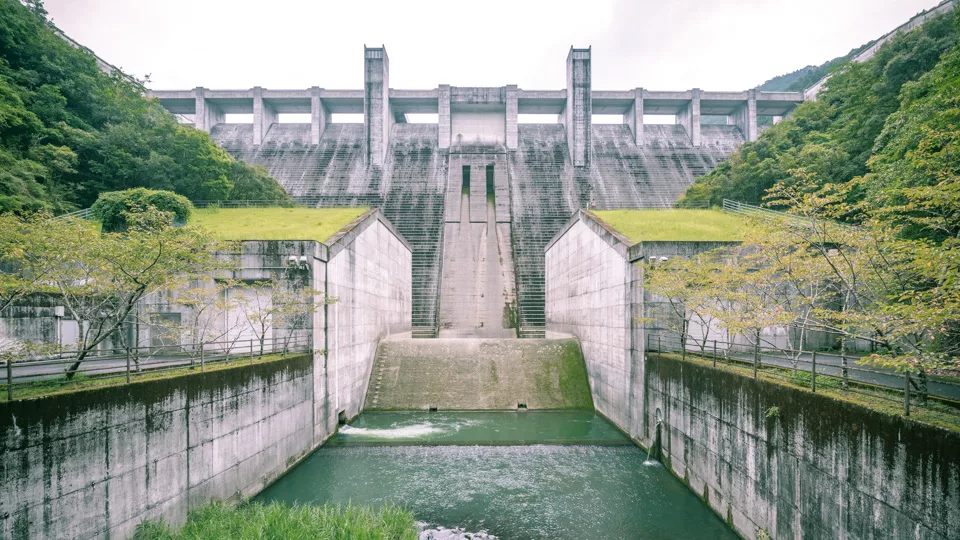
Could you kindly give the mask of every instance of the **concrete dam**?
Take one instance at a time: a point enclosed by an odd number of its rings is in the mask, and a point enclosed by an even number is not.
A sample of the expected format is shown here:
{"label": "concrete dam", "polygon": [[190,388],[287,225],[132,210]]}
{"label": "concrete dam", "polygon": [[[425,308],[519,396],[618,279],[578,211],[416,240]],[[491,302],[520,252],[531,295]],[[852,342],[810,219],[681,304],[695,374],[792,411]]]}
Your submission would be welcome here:
{"label": "concrete dam", "polygon": [[[669,208],[696,178],[709,172],[744,141],[757,139],[759,116],[784,117],[804,98],[801,92],[765,92],[655,91],[639,88],[623,91],[592,90],[590,49],[571,49],[566,61],[566,88],[558,90],[525,90],[513,85],[494,87],[462,87],[443,85],[426,91],[389,88],[389,58],[384,47],[364,49],[364,89],[330,90],[317,87],[303,90],[221,90],[151,91],[148,95],[210,136],[231,154],[247,163],[263,165],[299,204],[322,206],[368,206],[380,209],[410,243],[413,251],[413,336],[543,337],[545,329],[544,247],[577,209]],[[279,123],[281,114],[310,114],[310,123]],[[408,123],[407,114],[437,114],[437,123]],[[339,114],[363,114],[364,123],[338,123],[332,120]],[[226,123],[230,114],[252,114],[253,124]],[[620,116],[620,124],[593,124],[593,115]],[[520,123],[521,116],[541,123]]]}

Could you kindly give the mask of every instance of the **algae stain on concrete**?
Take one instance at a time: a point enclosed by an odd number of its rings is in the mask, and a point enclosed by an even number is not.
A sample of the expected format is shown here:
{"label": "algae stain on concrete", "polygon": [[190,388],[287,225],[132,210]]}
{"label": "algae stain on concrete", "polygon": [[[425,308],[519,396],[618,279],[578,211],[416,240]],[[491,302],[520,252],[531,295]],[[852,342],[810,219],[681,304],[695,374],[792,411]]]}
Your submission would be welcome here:
{"label": "algae stain on concrete", "polygon": [[365,408],[387,410],[421,410],[431,406],[449,410],[480,410],[515,409],[520,402],[532,409],[593,410],[593,405],[584,362],[579,344],[575,339],[524,339],[441,338],[429,340],[397,339],[384,340],[378,351],[377,365],[382,365],[384,372],[396,373],[395,377],[383,379],[375,401],[369,392]]}

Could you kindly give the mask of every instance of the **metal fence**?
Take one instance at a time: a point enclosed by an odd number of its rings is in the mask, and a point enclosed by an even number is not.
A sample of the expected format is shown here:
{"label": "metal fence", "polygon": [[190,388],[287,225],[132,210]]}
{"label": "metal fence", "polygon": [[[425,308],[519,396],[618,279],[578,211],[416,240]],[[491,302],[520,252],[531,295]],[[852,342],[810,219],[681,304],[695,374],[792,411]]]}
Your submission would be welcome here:
{"label": "metal fence", "polygon": [[727,199],[723,199],[722,204],[723,211],[728,213],[740,215],[756,215],[758,214],[778,218],[789,218],[796,219],[797,217],[790,214],[769,209],[758,206],[740,202]]}
{"label": "metal fence", "polygon": [[71,218],[87,220],[93,218],[93,213],[92,208],[87,208],[59,215],[51,219],[58,220]]}
{"label": "metal fence", "polygon": [[312,339],[308,336],[275,338],[214,341],[195,344],[177,344],[143,347],[113,348],[93,351],[77,365],[77,352],[67,350],[37,357],[4,361],[0,395],[11,401],[20,393],[22,397],[29,397],[45,391],[53,392],[66,387],[96,379],[100,382],[119,384],[129,383],[139,377],[175,370],[194,369],[204,373],[209,366],[246,359],[251,363],[261,357],[312,352]]}
{"label": "metal fence", "polygon": [[[924,406],[920,397],[920,381],[917,374],[903,373],[881,368],[858,365],[859,356],[820,351],[801,351],[764,346],[757,343],[735,343],[719,340],[686,339],[686,346],[682,348],[680,335],[652,333],[647,336],[646,351],[672,353],[711,361],[715,367],[718,362],[752,369],[755,378],[762,374],[799,386],[807,387],[814,392],[826,389],[843,393],[858,394],[902,406],[905,415],[910,415],[911,407]],[[939,405],[938,411],[960,417],[960,380],[927,374],[927,402]]]}

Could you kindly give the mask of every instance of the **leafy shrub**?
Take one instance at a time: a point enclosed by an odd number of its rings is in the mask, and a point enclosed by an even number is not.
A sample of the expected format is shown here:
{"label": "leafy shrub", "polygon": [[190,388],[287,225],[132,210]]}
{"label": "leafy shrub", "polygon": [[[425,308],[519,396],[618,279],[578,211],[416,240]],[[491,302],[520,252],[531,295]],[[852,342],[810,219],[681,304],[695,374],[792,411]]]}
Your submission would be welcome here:
{"label": "leafy shrub", "polygon": [[193,207],[192,203],[186,198],[173,192],[152,190],[144,188],[136,188],[128,190],[102,193],[92,207],[93,216],[100,221],[105,232],[114,232],[126,230],[128,224],[126,214],[139,208],[153,207],[163,212],[172,213],[174,224],[185,224],[189,218]]}

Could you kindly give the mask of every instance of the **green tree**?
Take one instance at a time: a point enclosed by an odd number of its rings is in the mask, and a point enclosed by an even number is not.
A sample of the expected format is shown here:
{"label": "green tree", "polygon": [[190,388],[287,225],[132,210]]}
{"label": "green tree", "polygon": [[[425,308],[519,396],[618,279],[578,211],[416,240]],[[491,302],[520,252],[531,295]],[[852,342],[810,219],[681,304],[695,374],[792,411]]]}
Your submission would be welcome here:
{"label": "green tree", "polygon": [[[680,204],[718,204],[725,198],[748,202],[760,202],[768,190],[778,183],[792,181],[791,170],[802,169],[815,175],[819,184],[844,184],[868,172],[868,162],[877,144],[884,144],[883,130],[894,131],[890,126],[910,116],[906,111],[899,117],[893,114],[901,108],[901,88],[908,94],[913,91],[911,81],[916,81],[935,68],[943,56],[956,46],[959,32],[956,12],[933,18],[914,30],[899,35],[880,48],[871,60],[860,63],[848,62],[838,65],[818,101],[799,104],[790,118],[767,130],[755,142],[743,144],[730,158],[707,175],[698,179],[681,200]],[[848,191],[848,202],[858,202],[869,196],[871,185],[864,184]],[[943,87],[944,96],[956,95],[956,91],[934,77],[927,84]],[[941,70],[945,77],[955,65],[945,65]],[[860,214],[854,213],[844,219],[858,219]]]}
{"label": "green tree", "polygon": [[51,239],[48,251],[41,251],[34,246],[28,248],[33,257],[47,257],[58,261],[47,274],[44,281],[54,288],[59,299],[64,303],[67,315],[81,328],[73,362],[67,370],[68,379],[74,376],[87,356],[102,343],[121,331],[142,299],[160,291],[174,291],[216,267],[216,242],[207,233],[192,227],[173,227],[171,215],[147,206],[137,214],[129,213],[126,218],[130,226],[125,232],[101,233],[92,224],[69,219],[42,223]]}
{"label": "green tree", "polygon": [[203,132],[180,124],[157,103],[143,98],[143,84],[117,71],[110,76],[100,71],[94,56],[63,41],[49,24],[41,1],[35,0],[24,5],[17,0],[0,0],[0,211],[26,212],[45,209],[56,212],[90,206],[101,192],[140,187],[174,191],[193,200],[263,199],[290,202],[281,186],[261,169],[254,169],[235,160]]}

